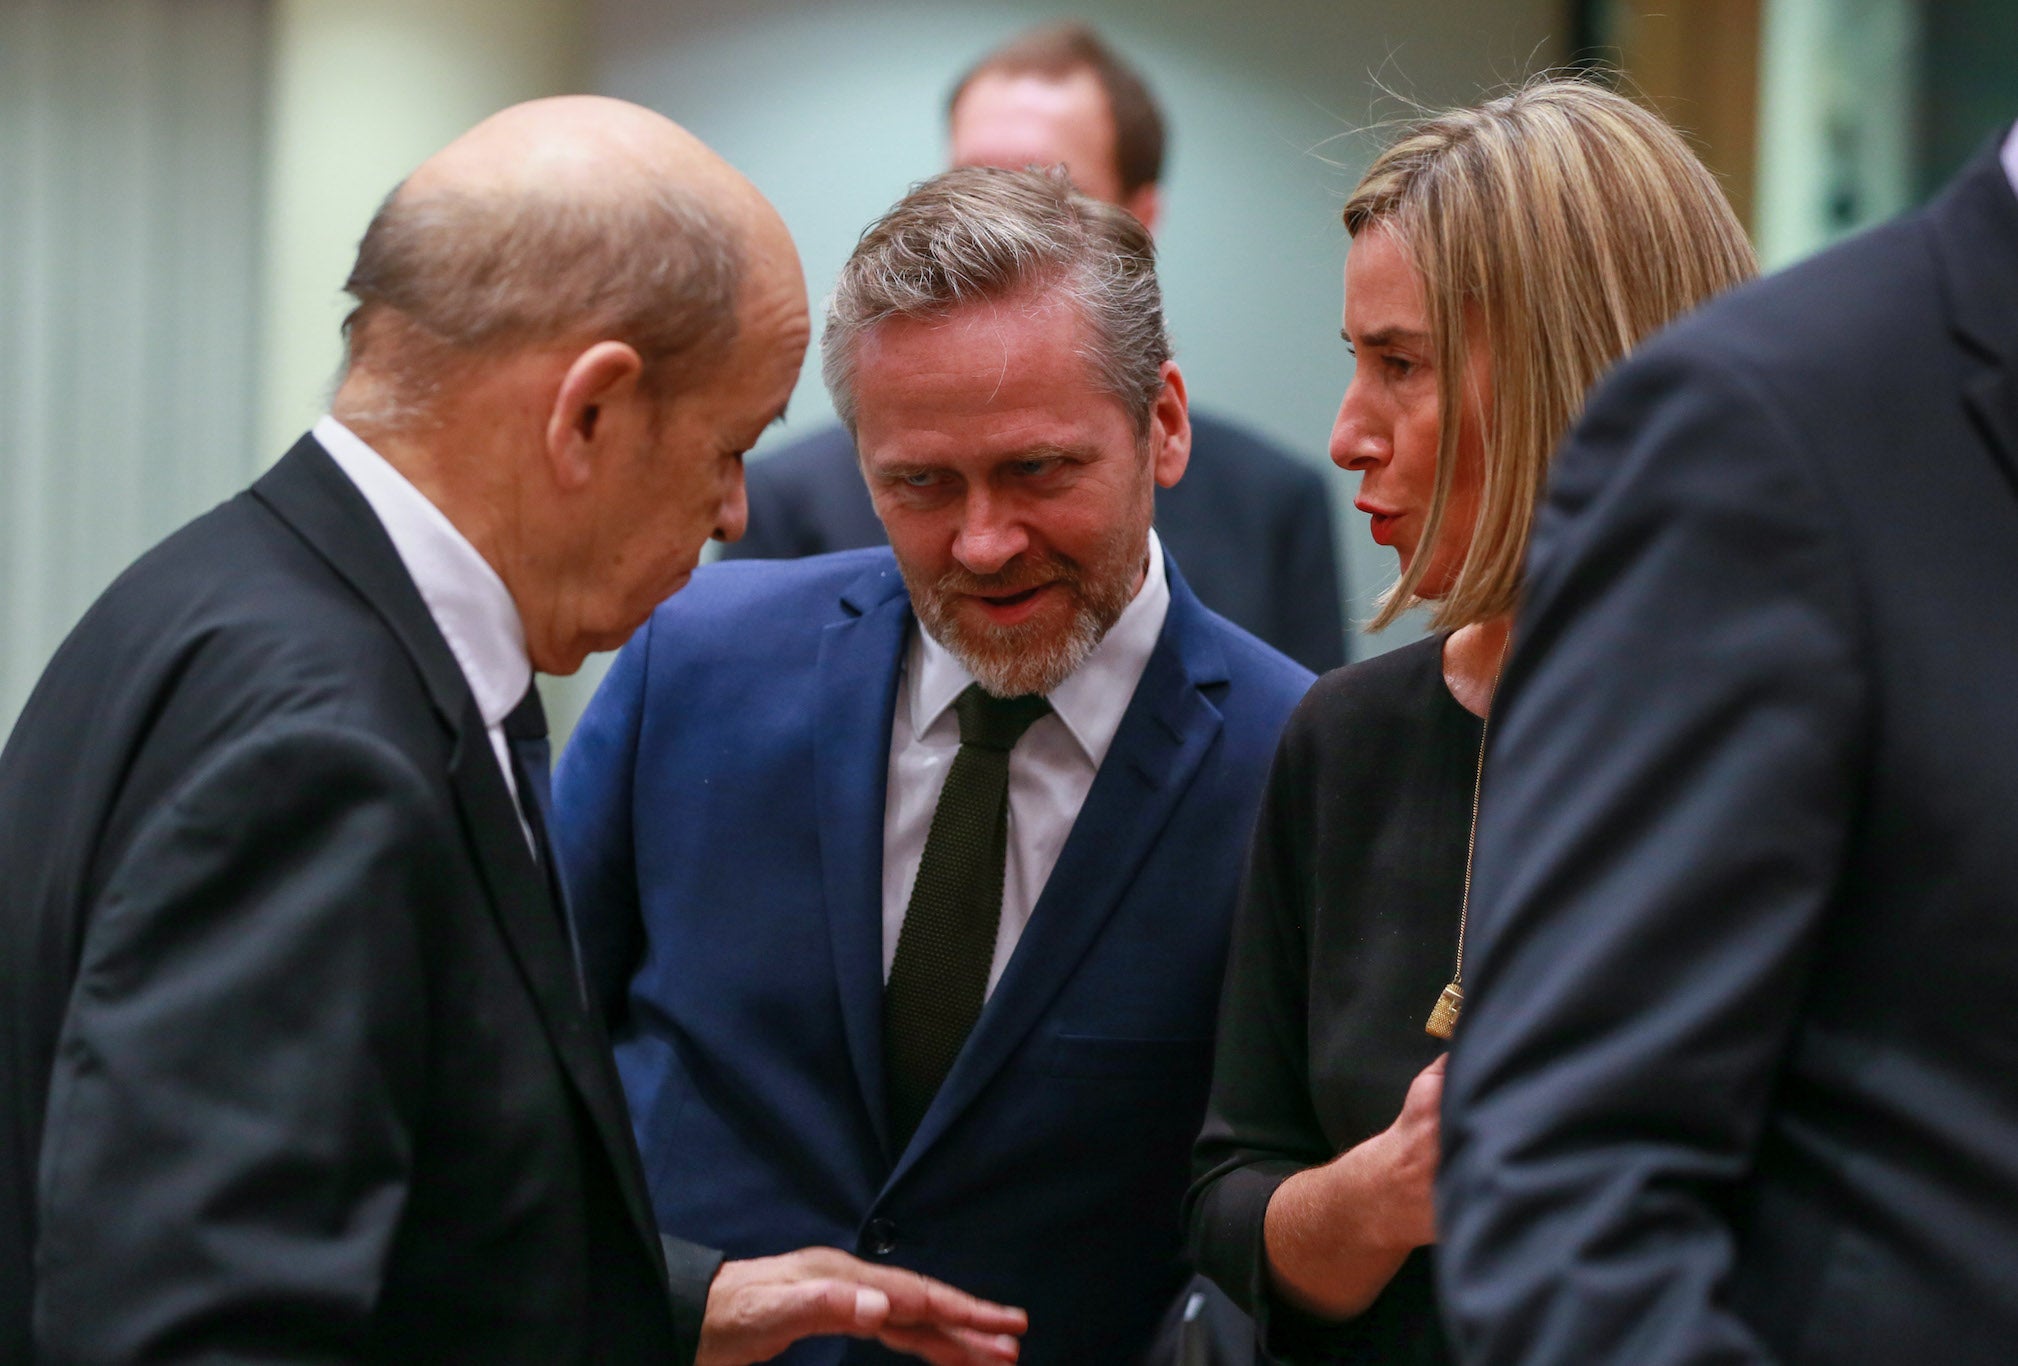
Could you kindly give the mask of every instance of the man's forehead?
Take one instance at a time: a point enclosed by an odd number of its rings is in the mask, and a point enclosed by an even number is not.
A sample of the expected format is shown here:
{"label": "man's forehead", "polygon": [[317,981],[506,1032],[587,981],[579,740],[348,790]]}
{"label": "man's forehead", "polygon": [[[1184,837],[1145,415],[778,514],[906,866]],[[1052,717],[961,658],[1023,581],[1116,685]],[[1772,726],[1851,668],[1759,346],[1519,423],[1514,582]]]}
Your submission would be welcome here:
{"label": "man's forehead", "polygon": [[1065,163],[1086,192],[1108,192],[1107,185],[1083,183],[1096,177],[1104,180],[1116,176],[1116,133],[1104,90],[1091,72],[1083,69],[1056,77],[1030,73],[991,73],[976,78],[952,110],[952,160],[955,165],[1023,166]]}
{"label": "man's forehead", "polygon": [[1007,392],[1028,376],[1041,375],[1045,383],[1073,389],[1094,378],[1088,324],[1079,306],[1054,287],[1033,287],[994,299],[980,299],[935,315],[887,318],[863,336],[855,355],[859,378],[867,387],[889,387],[893,380],[913,389],[924,382],[952,394],[982,389],[962,402],[972,402],[992,391]]}
{"label": "man's forehead", "polygon": [[1118,401],[1105,391],[1089,354],[1085,323],[1077,308],[1060,298],[1040,296],[966,305],[940,318],[893,318],[871,330],[858,350],[857,427],[865,457],[876,451],[907,452],[912,456],[969,450],[1007,454],[1044,447],[1078,447],[1098,444],[1107,428],[1127,420]]}

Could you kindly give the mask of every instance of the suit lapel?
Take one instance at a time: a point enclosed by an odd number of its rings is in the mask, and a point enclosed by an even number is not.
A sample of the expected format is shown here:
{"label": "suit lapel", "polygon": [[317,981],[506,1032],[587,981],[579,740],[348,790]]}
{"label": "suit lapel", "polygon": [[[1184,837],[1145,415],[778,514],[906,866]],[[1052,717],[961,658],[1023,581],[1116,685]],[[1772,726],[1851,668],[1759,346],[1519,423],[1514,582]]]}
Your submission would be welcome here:
{"label": "suit lapel", "polygon": [[1983,373],[1965,387],[1964,402],[1993,453],[1998,457],[2014,493],[2018,495],[2018,381],[2008,369],[1998,368]]}
{"label": "suit lapel", "polygon": [[318,444],[306,437],[254,487],[254,493],[298,532],[384,618],[418,668],[433,705],[453,739],[448,779],[495,915],[557,1057],[584,1105],[613,1166],[632,1219],[655,1259],[662,1255],[619,1085],[607,1044],[583,1007],[562,920],[523,836],[519,819],[467,681],[370,505]]}
{"label": "suit lapel", "polygon": [[544,877],[523,836],[516,808],[504,783],[473,696],[468,701],[451,760],[450,781],[499,924],[563,1070],[575,1088],[607,1154],[635,1227],[653,1249],[659,1245],[620,1085],[606,1038],[583,1004],[569,939]]}
{"label": "suit lapel", "polygon": [[313,438],[304,435],[281,461],[253,485],[252,494],[270,507],[308,543],[386,622],[421,674],[428,695],[444,726],[453,731],[460,725],[469,690],[460,669],[385,530],[365,498]]}
{"label": "suit lapel", "polygon": [[871,1128],[888,1153],[882,1057],[883,934],[882,911],[883,830],[890,744],[900,666],[911,614],[895,566],[885,566],[853,584],[842,599],[849,616],[825,627],[819,653],[814,780],[822,876],[844,1033]]}
{"label": "suit lapel", "polygon": [[1981,367],[1963,383],[1962,403],[2018,495],[2018,200],[1993,143],[1929,208],[1928,215],[1944,280],[1951,328],[1964,349]]}
{"label": "suit lapel", "polygon": [[1205,612],[1171,565],[1171,604],[1160,639],[1013,955],[967,1043],[891,1178],[898,1181],[978,1096],[1054,1002],[1137,877],[1219,733],[1223,718],[1201,690],[1228,677],[1223,656],[1205,626]]}

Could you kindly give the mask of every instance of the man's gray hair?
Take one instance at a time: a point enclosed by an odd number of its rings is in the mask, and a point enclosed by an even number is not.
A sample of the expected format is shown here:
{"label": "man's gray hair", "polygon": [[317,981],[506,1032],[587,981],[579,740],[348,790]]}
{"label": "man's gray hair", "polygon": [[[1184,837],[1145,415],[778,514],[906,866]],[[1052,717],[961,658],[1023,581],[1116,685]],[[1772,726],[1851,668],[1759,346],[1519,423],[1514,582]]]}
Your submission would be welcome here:
{"label": "man's gray hair", "polygon": [[662,396],[677,388],[683,360],[718,357],[734,341],[743,258],[739,236],[705,206],[676,189],[664,186],[588,198],[524,192],[410,192],[402,185],[383,202],[365,233],[345,288],[358,302],[343,324],[349,366],[382,349],[394,353],[382,367],[400,421],[425,417],[429,400],[462,369],[502,350],[577,339],[624,341],[645,359],[644,381]]}
{"label": "man's gray hair", "polygon": [[1074,305],[1087,325],[1086,359],[1094,366],[1101,387],[1118,399],[1142,433],[1163,385],[1161,367],[1171,356],[1149,233],[1128,211],[1074,192],[1062,171],[1020,171],[968,166],[923,181],[863,233],[830,298],[823,338],[823,375],[838,414],[851,433],[856,427],[855,365],[861,339],[872,329],[891,318],[935,319],[971,302],[999,300],[1034,288]]}

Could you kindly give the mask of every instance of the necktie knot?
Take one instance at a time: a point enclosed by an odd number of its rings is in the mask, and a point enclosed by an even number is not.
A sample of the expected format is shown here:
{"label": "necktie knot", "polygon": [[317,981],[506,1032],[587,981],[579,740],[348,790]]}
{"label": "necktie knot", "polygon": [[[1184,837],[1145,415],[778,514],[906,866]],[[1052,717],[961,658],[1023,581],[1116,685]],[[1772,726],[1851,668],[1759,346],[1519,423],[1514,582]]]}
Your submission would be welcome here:
{"label": "necktie knot", "polygon": [[1011,751],[1029,727],[1053,709],[1042,694],[1031,694],[1001,699],[988,693],[977,683],[969,685],[955,700],[954,708],[959,721],[961,744],[1005,752]]}

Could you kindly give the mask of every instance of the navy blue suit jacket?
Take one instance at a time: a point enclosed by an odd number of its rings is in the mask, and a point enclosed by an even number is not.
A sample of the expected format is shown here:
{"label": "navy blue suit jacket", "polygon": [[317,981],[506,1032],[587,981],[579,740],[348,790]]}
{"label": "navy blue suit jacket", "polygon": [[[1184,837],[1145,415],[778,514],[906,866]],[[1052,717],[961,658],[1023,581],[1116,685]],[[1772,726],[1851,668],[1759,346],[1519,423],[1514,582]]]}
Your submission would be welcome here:
{"label": "navy blue suit jacket", "polygon": [[[1328,490],[1321,472],[1241,427],[1193,409],[1191,460],[1180,483],[1156,492],[1156,525],[1166,547],[1185,566],[1204,604],[1314,671],[1323,672],[1346,662],[1342,594]],[[750,527],[743,538],[726,548],[723,558],[790,558],[879,545],[887,541],[859,468],[854,443],[837,425],[811,434],[750,464],[747,482]]]}
{"label": "navy blue suit jacket", "polygon": [[[801,560],[710,565],[625,647],[576,732],[558,771],[556,829],[594,990],[611,1016],[658,1219],[745,1258],[821,1243],[924,1272],[1032,1313],[1023,1362],[1067,1366],[1134,1360],[1185,1279],[1178,1211],[1207,1089],[1216,1002],[1243,851],[1279,730],[1312,678],[1305,670],[1204,609],[1172,568],[1172,600],[1162,636],[1017,950],[934,1104],[903,1152],[890,1145],[882,1073],[882,848],[888,750],[900,665],[914,618],[891,552],[875,548]],[[881,1348],[833,1339],[802,1344],[780,1359],[795,1363],[886,1360]]]}

